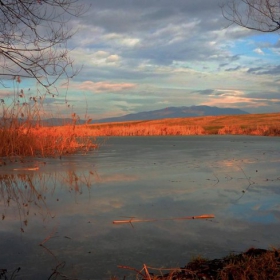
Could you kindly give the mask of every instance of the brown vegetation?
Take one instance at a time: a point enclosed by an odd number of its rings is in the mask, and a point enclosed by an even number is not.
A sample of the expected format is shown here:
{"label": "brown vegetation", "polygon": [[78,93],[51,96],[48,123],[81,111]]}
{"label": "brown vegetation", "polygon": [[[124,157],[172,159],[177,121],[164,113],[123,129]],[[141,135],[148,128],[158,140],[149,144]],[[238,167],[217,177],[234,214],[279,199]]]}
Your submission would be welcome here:
{"label": "brown vegetation", "polygon": [[81,151],[85,152],[97,146],[92,143],[92,140],[87,131],[76,125],[67,125],[59,127],[46,127],[34,126],[29,123],[26,125],[17,123],[17,120],[12,120],[10,125],[3,125],[0,129],[0,157],[54,157]]}
{"label": "brown vegetation", "polygon": [[[204,259],[200,257],[196,258],[184,267],[175,269],[154,268],[144,265],[142,270],[139,271],[133,268],[125,266],[120,266],[120,268],[132,271],[136,274],[136,279],[149,280],[185,280],[189,279],[204,280],[273,280],[280,279],[280,249],[276,249],[268,250],[252,248],[245,252],[237,255],[232,254],[224,258],[211,260]],[[119,279],[115,277],[111,279]],[[170,271],[167,274],[166,271]]]}
{"label": "brown vegetation", "polygon": [[196,135],[227,134],[252,135],[280,136],[280,113],[272,113],[270,114],[249,114],[245,115],[223,116],[194,117],[190,118],[179,118],[159,120],[143,121],[136,121],[115,123],[95,124],[88,126],[90,129],[90,135],[95,136],[140,136],[163,135]]}
{"label": "brown vegetation", "polygon": [[19,115],[23,113],[20,109],[19,112],[11,117],[3,116],[0,122],[0,157],[20,157],[33,156],[48,157],[59,156],[76,152],[81,150],[85,152],[97,146],[93,144],[93,137],[100,136],[142,136],[185,135],[206,135],[217,134],[222,135],[226,134],[241,135],[249,135],[280,136],[280,113],[268,114],[258,114],[234,116],[203,117],[167,119],[161,120],[98,124],[90,125],[76,125],[76,118],[74,114],[72,123],[57,127],[45,127],[40,125],[40,120],[36,120],[33,115],[29,115],[25,120],[21,121]]}
{"label": "brown vegetation", "polygon": [[95,125],[90,126],[91,132],[90,134],[96,136],[152,136],[159,135],[157,136],[170,135],[202,135],[206,133],[203,128],[199,126],[191,126],[173,125],[165,124],[133,123],[119,123],[115,124],[111,123],[113,124]]}
{"label": "brown vegetation", "polygon": [[16,83],[13,100],[0,100],[0,158],[6,157],[10,158],[17,157],[48,157],[59,156],[80,151],[87,151],[95,146],[92,138],[83,127],[76,125],[79,118],[75,113],[72,113],[72,123],[59,127],[43,127],[41,119],[44,115],[44,109],[43,104],[45,95],[34,96],[32,95],[25,95],[23,91],[19,89],[20,76]]}

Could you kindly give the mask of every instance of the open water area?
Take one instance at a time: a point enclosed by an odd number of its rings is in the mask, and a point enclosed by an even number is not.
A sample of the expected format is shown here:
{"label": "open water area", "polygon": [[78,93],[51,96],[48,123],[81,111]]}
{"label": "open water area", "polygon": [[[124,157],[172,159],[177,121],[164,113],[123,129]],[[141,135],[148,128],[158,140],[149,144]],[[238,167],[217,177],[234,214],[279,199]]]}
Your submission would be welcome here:
{"label": "open water area", "polygon": [[[13,273],[20,279],[108,279],[112,276],[131,276],[125,279],[135,279],[135,272],[117,267],[118,265],[127,266],[140,270],[144,264],[153,267],[181,267],[197,255],[208,258],[219,258],[232,253],[239,253],[251,247],[267,249],[280,246],[280,138],[274,137],[242,136],[166,136],[164,137],[123,137],[97,138],[100,148],[85,155],[75,155],[52,159],[27,160],[22,163],[2,163],[0,173],[0,271],[10,279]],[[206,215],[216,216],[210,219],[174,219],[176,218]],[[112,224],[117,220],[132,221],[124,224]],[[133,222],[140,219],[153,221]]]}

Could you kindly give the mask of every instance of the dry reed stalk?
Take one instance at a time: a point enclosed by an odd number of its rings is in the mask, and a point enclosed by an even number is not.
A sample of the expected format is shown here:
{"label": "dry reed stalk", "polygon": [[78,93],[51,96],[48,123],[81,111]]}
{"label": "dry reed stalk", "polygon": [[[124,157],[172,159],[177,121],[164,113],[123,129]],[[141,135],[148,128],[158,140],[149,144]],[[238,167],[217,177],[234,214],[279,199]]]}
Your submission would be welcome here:
{"label": "dry reed stalk", "polygon": [[[138,275],[142,277],[144,277],[140,279],[145,280],[156,280],[160,279],[171,280],[178,279],[176,278],[175,278],[177,274],[183,271],[187,272],[189,275],[193,275],[195,277],[195,273],[192,271],[188,269],[184,268],[157,268],[149,266],[145,264],[143,264],[143,268],[140,270],[138,270],[132,267],[120,265],[117,266],[118,268],[123,269],[130,270],[136,272],[137,278],[135,279],[138,279]],[[158,272],[159,275],[154,276],[153,273],[149,273],[149,269],[153,271],[158,271],[159,273]],[[168,274],[162,272],[164,271],[168,271]],[[117,278],[111,278],[112,280],[115,279],[119,279]],[[195,279],[197,278],[189,278],[191,279]]]}
{"label": "dry reed stalk", "polygon": [[149,272],[146,265],[144,263],[143,268],[145,272],[146,276],[146,277],[148,280],[152,280]]}
{"label": "dry reed stalk", "polygon": [[[19,88],[20,78],[15,87],[13,96],[1,101],[0,106],[0,157],[48,157],[60,156],[66,154],[74,153],[80,151],[86,152],[95,147],[91,136],[83,129],[78,129],[76,124],[79,118],[74,112],[72,115],[72,123],[59,128],[51,127],[43,127],[41,119],[44,114],[44,109],[43,104],[45,97],[44,95],[38,96],[28,96]],[[90,120],[89,119],[85,126],[87,126]],[[76,134],[79,130],[79,135]]]}
{"label": "dry reed stalk", "polygon": [[[237,280],[276,280],[280,279],[280,249],[275,249],[269,250],[252,248],[238,255],[232,255],[232,254],[221,259],[208,260],[200,257],[196,258],[192,261],[182,268],[155,268],[145,265],[145,263],[141,271],[129,267],[129,270],[137,272],[137,276],[139,275],[143,277],[142,280],[150,279],[153,280],[171,280],[198,279]],[[148,268],[159,272],[155,275],[148,272]],[[166,275],[162,273],[163,269],[169,271]],[[117,266],[121,268],[128,268],[123,266]],[[146,275],[140,272],[144,270]]]}
{"label": "dry reed stalk", "polygon": [[257,249],[251,248],[246,252],[240,255],[232,256],[218,273],[217,278],[222,280],[231,279],[235,280],[260,279],[269,279],[273,280],[280,279],[280,260],[279,256],[280,250],[275,249],[271,250]]}
{"label": "dry reed stalk", "polygon": [[112,124],[92,125],[88,127],[90,131],[89,133],[93,136],[152,136],[175,135],[201,135],[205,134],[205,130],[200,126],[173,125],[159,124],[151,125],[150,126],[148,122],[146,125],[138,124],[132,125],[124,123],[122,124]]}
{"label": "dry reed stalk", "polygon": [[[4,175],[0,175],[0,202],[2,202],[7,210],[2,216],[3,221],[7,215],[8,217],[8,207],[16,207],[18,211],[19,220],[21,225],[21,231],[24,232],[24,226],[28,226],[28,219],[31,209],[34,210],[33,206],[40,211],[45,210],[47,215],[51,216],[50,212],[46,203],[42,189],[44,186],[44,179],[39,177],[39,184],[42,183],[41,190],[39,190],[35,180],[34,174],[8,174]],[[46,216],[44,215],[43,220]]]}
{"label": "dry reed stalk", "polygon": [[[117,123],[100,124],[88,125],[88,127],[91,131],[90,134],[94,136],[135,136],[166,135],[194,135],[217,134],[264,135],[280,136],[280,122],[279,113],[275,113],[271,114],[256,114],[233,116],[216,116],[181,118],[146,121],[136,121]],[[228,125],[234,123],[234,126]]]}
{"label": "dry reed stalk", "polygon": [[247,135],[266,136],[279,136],[280,134],[280,126],[270,125],[260,125],[256,126],[248,126],[245,128],[243,128],[239,126],[225,126],[222,128],[218,129],[218,134],[223,135],[227,134],[230,135]]}
{"label": "dry reed stalk", "polygon": [[140,271],[134,268],[127,266],[119,265],[116,267],[123,269],[130,270],[135,272],[143,277],[145,277],[145,275]]}
{"label": "dry reed stalk", "polygon": [[57,230],[57,226],[55,227],[54,228],[51,232],[51,233],[38,245],[43,246],[43,244],[47,242],[49,239],[53,238]]}
{"label": "dry reed stalk", "polygon": [[121,224],[130,224],[140,222],[154,222],[158,221],[175,220],[185,220],[202,219],[211,219],[216,217],[212,214],[204,214],[206,215],[192,216],[183,217],[175,218],[155,219],[135,219],[135,217],[133,217],[128,220],[116,220],[111,223],[116,224],[118,225]]}
{"label": "dry reed stalk", "polygon": [[[14,215],[16,214],[20,223],[20,230],[25,233],[25,227],[27,227],[29,218],[32,212],[37,216],[39,215],[42,220],[51,219],[54,217],[47,203],[48,199],[47,198],[48,194],[54,196],[56,187],[59,185],[67,187],[67,191],[72,192],[73,190],[75,194],[82,194],[85,187],[90,194],[90,190],[93,180],[99,180],[98,176],[95,172],[91,171],[79,174],[76,174],[73,170],[55,173],[48,173],[26,170],[23,168],[17,171],[14,171],[14,174],[0,174],[0,202],[3,207],[0,219],[4,220],[9,218],[10,214]],[[43,244],[52,236],[50,236],[40,243]]]}

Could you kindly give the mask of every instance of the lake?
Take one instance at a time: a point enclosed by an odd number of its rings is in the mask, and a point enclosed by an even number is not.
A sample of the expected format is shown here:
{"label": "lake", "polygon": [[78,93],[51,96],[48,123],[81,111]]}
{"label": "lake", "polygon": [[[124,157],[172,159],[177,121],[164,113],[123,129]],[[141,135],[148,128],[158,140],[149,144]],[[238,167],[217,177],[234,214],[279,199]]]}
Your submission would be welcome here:
{"label": "lake", "polygon": [[[117,137],[96,139],[101,147],[85,155],[74,155],[57,159],[47,159],[27,160],[23,163],[9,163],[0,167],[0,203],[1,207],[0,248],[0,269],[7,269],[6,275],[10,277],[14,273],[21,279],[65,279],[64,276],[82,279],[108,279],[115,274],[120,277],[132,275],[130,279],[136,279],[133,271],[118,268],[117,265],[128,266],[140,270],[144,264],[154,267],[181,267],[197,255],[208,258],[219,258],[231,253],[239,253],[251,247],[267,249],[280,246],[280,138],[251,136],[166,136],[162,137]],[[176,218],[197,216],[212,213],[216,218],[206,219],[176,220]],[[112,224],[116,220],[127,220],[127,224]],[[132,222],[137,219],[154,220],[145,222]]]}

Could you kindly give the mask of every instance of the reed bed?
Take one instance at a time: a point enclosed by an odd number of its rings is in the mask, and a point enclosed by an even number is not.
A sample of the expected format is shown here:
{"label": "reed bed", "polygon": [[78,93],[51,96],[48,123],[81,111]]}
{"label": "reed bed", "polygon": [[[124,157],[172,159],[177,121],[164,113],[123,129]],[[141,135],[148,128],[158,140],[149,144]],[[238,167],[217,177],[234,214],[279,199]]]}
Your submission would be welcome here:
{"label": "reed bed", "polygon": [[186,126],[176,125],[172,126],[164,125],[132,125],[134,124],[129,125],[123,124],[125,125],[121,125],[107,124],[109,125],[89,126],[90,130],[90,134],[93,136],[154,136],[177,135],[201,135],[205,134],[205,130],[199,126]]}
{"label": "reed bed", "polygon": [[88,134],[96,137],[99,136],[163,136],[167,135],[171,136],[188,135],[246,135],[273,136],[280,136],[280,127],[264,125],[265,126],[255,126],[243,128],[240,126],[226,126],[214,130],[205,128],[201,126],[182,126],[178,125],[174,126],[160,125],[146,125],[137,125],[133,126],[108,124],[109,125],[90,126],[89,129]]}
{"label": "reed bed", "polygon": [[136,121],[113,123],[96,124],[88,125],[90,130],[89,134],[93,136],[153,136],[176,135],[223,135],[227,134],[232,135],[248,135],[271,136],[280,136],[280,113],[272,113],[270,114],[254,114],[234,116],[214,116],[202,117],[180,118],[158,120]]}
{"label": "reed bed", "polygon": [[[79,118],[75,113],[71,113],[72,123],[58,127],[45,127],[42,119],[48,117],[44,109],[44,103],[47,98],[55,98],[56,94],[51,94],[47,91],[38,88],[34,94],[30,89],[26,91],[21,88],[21,77],[17,76],[13,81],[13,91],[4,99],[0,99],[0,158],[10,158],[18,157],[22,158],[29,157],[54,157],[81,151],[85,152],[97,146],[93,143],[94,139],[84,130],[82,130],[76,125]],[[66,108],[71,108],[66,100]]]}
{"label": "reed bed", "polygon": [[88,134],[87,130],[82,129],[74,125],[68,125],[60,127],[45,127],[29,125],[20,125],[16,126],[12,125],[13,126],[2,126],[0,129],[0,157],[22,157],[20,158],[29,157],[54,157],[74,153],[79,151],[86,152],[97,147],[93,142],[95,140]]}
{"label": "reed bed", "polygon": [[[21,80],[19,76],[14,82],[14,93],[7,97],[6,100],[0,98],[0,158],[29,157],[54,157],[74,153],[80,151],[86,152],[91,149],[96,147],[93,142],[95,140],[83,129],[76,125],[79,118],[75,113],[71,113],[72,122],[59,127],[45,127],[42,118],[46,117],[44,106],[44,101],[47,94],[42,94],[32,95],[30,92],[26,93],[19,88]],[[70,105],[66,104],[67,109]]]}
{"label": "reed bed", "polygon": [[250,135],[269,136],[280,136],[280,126],[276,126],[272,125],[273,126],[265,125],[259,125],[261,126],[256,126],[243,128],[239,126],[226,126],[218,130],[218,134],[221,135],[227,134],[236,135]]}

